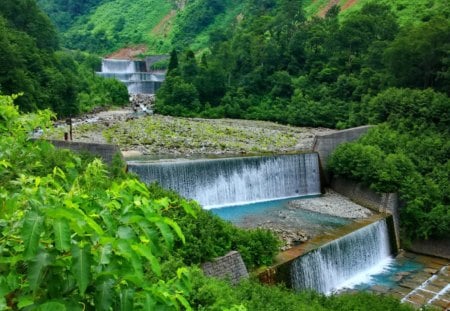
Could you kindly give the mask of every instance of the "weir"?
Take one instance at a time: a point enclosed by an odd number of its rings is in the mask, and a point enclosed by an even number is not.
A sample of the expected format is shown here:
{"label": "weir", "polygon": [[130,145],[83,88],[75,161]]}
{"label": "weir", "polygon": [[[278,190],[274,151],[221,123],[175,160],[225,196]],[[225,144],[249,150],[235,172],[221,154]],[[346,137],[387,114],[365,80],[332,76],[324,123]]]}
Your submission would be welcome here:
{"label": "weir", "polygon": [[107,78],[114,78],[120,81],[126,85],[129,94],[155,94],[165,79],[165,74],[158,72],[153,72],[147,71],[146,64],[144,61],[140,61],[121,59],[102,59],[102,71],[97,73],[97,75]]}
{"label": "weir", "polygon": [[354,283],[359,283],[367,280],[367,277],[371,274],[379,273],[391,260],[391,250],[388,226],[387,227],[386,219],[382,219],[324,245],[294,260],[291,267],[292,287],[296,289],[313,289],[322,293],[328,294]]}
{"label": "weir", "polygon": [[320,194],[320,179],[317,153],[305,154],[255,157],[244,157],[232,158],[155,163],[141,162],[128,162],[129,170],[139,175],[144,182],[149,183],[157,180],[163,187],[175,190],[184,196],[196,200],[206,208],[240,204],[244,203]]}

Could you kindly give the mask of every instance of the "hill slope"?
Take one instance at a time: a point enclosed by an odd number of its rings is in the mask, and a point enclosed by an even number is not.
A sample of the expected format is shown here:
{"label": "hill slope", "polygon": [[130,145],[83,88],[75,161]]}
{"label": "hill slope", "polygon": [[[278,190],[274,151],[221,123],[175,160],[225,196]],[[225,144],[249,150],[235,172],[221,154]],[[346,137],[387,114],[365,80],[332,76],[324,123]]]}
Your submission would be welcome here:
{"label": "hill slope", "polygon": [[[70,48],[105,54],[130,45],[144,44],[148,45],[148,53],[168,53],[173,47],[182,48],[189,46],[196,51],[208,47],[211,36],[215,38],[243,19],[248,19],[264,10],[271,11],[279,10],[284,1],[268,0],[264,1],[246,0],[242,1],[232,0],[192,0],[188,1],[174,0],[136,0],[132,1],[120,0],[96,0],[84,1],[74,0],[66,2],[59,0],[38,0],[38,4],[51,16],[53,21],[61,32],[63,45]],[[388,0],[381,0],[376,3],[382,3],[390,6],[392,11],[398,18],[400,25],[428,21],[437,11],[448,19],[450,15],[450,10],[445,0],[428,1],[424,0],[399,0],[394,3]],[[360,10],[362,6],[373,0],[304,0],[303,4],[306,17],[323,16],[335,3],[341,7],[341,20],[349,17],[351,12]]]}

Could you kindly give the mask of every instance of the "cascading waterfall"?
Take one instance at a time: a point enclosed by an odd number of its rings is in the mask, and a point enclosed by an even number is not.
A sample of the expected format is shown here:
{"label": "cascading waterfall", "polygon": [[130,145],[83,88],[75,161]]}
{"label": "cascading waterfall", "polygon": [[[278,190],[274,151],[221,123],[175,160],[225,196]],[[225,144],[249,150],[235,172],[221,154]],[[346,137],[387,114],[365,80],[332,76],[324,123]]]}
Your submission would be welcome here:
{"label": "cascading waterfall", "polygon": [[99,75],[106,78],[115,78],[124,83],[127,87],[129,94],[154,94],[161,85],[165,78],[165,74],[159,73],[147,72],[145,61],[122,60],[118,59],[102,59],[102,72],[96,73]]}
{"label": "cascading waterfall", "polygon": [[320,180],[317,154],[299,154],[268,157],[249,157],[206,160],[198,160],[178,162],[152,163],[132,162],[128,163],[129,170],[136,173],[147,183],[158,181],[163,187],[172,189],[184,196],[199,201],[205,208],[292,197],[320,194]]}
{"label": "cascading waterfall", "polygon": [[[342,237],[327,244],[296,259],[291,266],[291,270],[292,286],[296,289],[313,289],[319,292],[327,294],[331,293],[345,286],[349,279],[365,274],[372,270],[373,274],[377,272],[390,262],[390,243],[388,230],[386,220],[383,219]],[[378,271],[374,270],[378,267]]]}

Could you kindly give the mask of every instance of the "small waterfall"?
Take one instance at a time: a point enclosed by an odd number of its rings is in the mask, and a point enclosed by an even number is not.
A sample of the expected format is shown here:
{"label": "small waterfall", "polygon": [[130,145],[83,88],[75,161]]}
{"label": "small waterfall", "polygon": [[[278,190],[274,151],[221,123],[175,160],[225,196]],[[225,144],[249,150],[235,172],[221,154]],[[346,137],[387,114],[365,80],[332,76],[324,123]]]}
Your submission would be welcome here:
{"label": "small waterfall", "polygon": [[[349,280],[356,277],[367,278],[367,274],[372,274],[379,273],[390,261],[390,242],[387,224],[385,218],[342,237],[327,244],[296,259],[291,266],[291,275],[293,288],[298,289],[313,289],[322,293],[328,294],[346,286]],[[353,283],[359,283],[356,279]]]}
{"label": "small waterfall", "polygon": [[129,94],[154,94],[158,90],[165,78],[165,74],[160,72],[148,72],[146,68],[146,63],[143,61],[137,61],[121,59],[102,59],[102,72],[96,73],[100,76],[107,78],[114,78],[124,83],[127,87]]}
{"label": "small waterfall", "polygon": [[163,187],[172,189],[184,196],[199,201],[205,208],[284,198],[320,194],[320,180],[317,154],[300,154],[298,155],[290,155],[267,157],[254,157],[207,160],[197,160],[180,162],[152,163],[129,162],[128,166],[131,171],[136,173],[147,183],[158,181]]}

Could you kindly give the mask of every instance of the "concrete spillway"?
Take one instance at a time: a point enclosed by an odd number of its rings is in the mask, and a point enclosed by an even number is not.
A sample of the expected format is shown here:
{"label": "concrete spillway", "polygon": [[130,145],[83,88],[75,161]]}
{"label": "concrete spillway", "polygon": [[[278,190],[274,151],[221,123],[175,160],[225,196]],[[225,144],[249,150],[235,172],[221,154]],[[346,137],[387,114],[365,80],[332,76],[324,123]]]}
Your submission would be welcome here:
{"label": "concrete spillway", "polygon": [[160,163],[128,162],[129,170],[138,174],[147,183],[158,181],[163,187],[172,189],[184,196],[198,201],[206,208],[285,198],[320,194],[320,178],[317,154],[300,154],[265,157],[246,157],[206,160],[200,160]]}
{"label": "concrete spillway", "polygon": [[379,273],[391,260],[391,249],[389,235],[386,220],[382,219],[324,245],[296,259],[293,263],[291,267],[292,286],[296,289],[313,289],[322,293],[328,294],[348,285],[352,282],[357,283],[362,282],[371,274]]}
{"label": "concrete spillway", "polygon": [[97,73],[99,75],[106,78],[114,78],[120,81],[126,85],[129,94],[155,94],[165,79],[165,74],[152,72],[147,72],[146,67],[146,63],[143,61],[138,61],[122,59],[102,59],[102,71]]}

